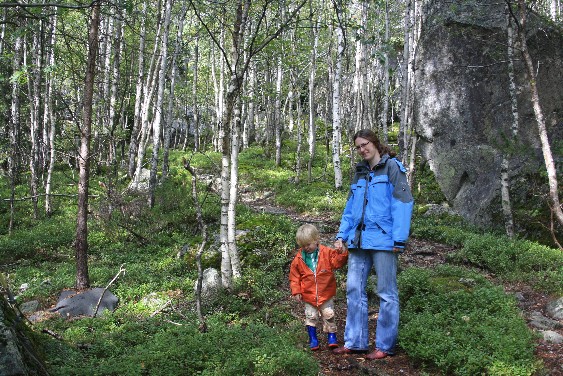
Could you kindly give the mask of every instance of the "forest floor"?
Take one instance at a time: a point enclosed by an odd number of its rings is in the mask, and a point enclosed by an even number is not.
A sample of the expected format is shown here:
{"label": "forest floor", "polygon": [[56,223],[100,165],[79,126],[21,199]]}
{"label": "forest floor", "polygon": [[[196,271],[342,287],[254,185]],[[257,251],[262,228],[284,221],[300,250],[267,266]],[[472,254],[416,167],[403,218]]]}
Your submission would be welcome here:
{"label": "forest floor", "polygon": [[[431,375],[439,375],[444,373],[439,371],[426,368],[409,358],[405,351],[398,347],[395,355],[381,360],[370,361],[365,358],[365,354],[334,355],[328,348],[325,335],[319,335],[320,349],[313,354],[318,361],[321,368],[321,376],[345,376],[368,375],[386,376],[401,375],[408,376]],[[290,209],[273,206],[267,194],[256,200],[255,195],[243,195],[242,201],[258,212],[281,214],[286,215],[297,223],[313,223],[321,230],[321,243],[332,247],[339,223],[316,216],[306,215],[295,212]],[[400,268],[405,269],[411,267],[431,268],[437,265],[446,264],[446,254],[455,251],[454,247],[426,240],[410,238],[406,251],[400,257]],[[563,376],[563,345],[549,343],[538,337],[535,351],[536,357],[543,362],[543,369],[536,376]],[[529,318],[532,312],[540,312],[544,315],[546,305],[554,297],[547,296],[522,283],[510,284],[503,283],[506,293],[513,294],[520,293],[524,298],[519,305],[525,318]],[[338,328],[337,337],[341,346],[343,342],[346,314],[346,303],[345,298],[335,299],[335,306]],[[374,334],[378,311],[377,301],[371,298],[369,312],[370,343],[374,344]],[[290,299],[288,294],[288,303],[292,308],[292,314],[299,319],[303,319],[303,306]],[[496,285],[502,284],[495,280],[494,276],[482,271],[480,271]],[[345,296],[345,288],[344,283],[337,288],[341,291],[339,296]],[[559,328],[558,332],[563,335],[563,329]]]}

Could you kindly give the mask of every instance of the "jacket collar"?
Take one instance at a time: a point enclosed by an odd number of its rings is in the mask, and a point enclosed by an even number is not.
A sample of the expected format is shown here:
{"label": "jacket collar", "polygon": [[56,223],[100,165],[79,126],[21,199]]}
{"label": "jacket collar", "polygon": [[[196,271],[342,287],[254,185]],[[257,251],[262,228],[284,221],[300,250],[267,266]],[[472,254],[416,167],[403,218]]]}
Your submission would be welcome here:
{"label": "jacket collar", "polygon": [[[363,173],[365,174],[372,170],[370,168],[368,161],[363,160],[359,162],[358,162],[356,166],[356,173]],[[389,158],[391,157],[387,154],[383,154],[383,155],[380,160],[376,166],[374,166],[373,170],[375,170],[380,167],[385,165]]]}

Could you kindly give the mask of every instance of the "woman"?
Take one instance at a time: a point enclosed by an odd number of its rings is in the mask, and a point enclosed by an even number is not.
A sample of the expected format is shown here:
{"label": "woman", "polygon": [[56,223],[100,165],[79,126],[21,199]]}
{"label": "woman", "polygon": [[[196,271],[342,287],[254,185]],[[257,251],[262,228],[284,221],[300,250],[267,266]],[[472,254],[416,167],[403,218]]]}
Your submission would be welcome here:
{"label": "woman", "polygon": [[377,293],[380,299],[380,306],[376,329],[375,350],[367,355],[366,359],[381,359],[393,354],[397,340],[399,319],[399,302],[396,275],[398,259],[398,254],[404,250],[409,233],[414,201],[407,181],[405,167],[394,157],[395,153],[381,143],[373,131],[366,129],[357,132],[354,136],[355,147],[363,160],[358,163],[348,199],[342,216],[339,231],[334,245],[336,249],[341,249],[345,241],[349,250],[347,282],[347,315],[344,339],[344,346],[333,351],[337,354],[345,354],[368,351],[368,302],[366,286],[369,275],[373,266],[377,276]]}

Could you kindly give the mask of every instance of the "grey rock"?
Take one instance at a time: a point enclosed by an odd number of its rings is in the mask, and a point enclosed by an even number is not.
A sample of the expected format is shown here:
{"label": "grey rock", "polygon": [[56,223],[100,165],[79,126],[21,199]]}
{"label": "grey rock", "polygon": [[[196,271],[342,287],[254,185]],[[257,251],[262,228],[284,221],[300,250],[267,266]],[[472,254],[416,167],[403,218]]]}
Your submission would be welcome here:
{"label": "grey rock", "polygon": [[[202,296],[210,297],[216,294],[222,287],[222,280],[220,272],[216,269],[212,268],[208,268],[204,270],[203,275],[202,284],[202,288],[201,292]],[[197,280],[194,286],[194,292],[197,287]]]}
{"label": "grey rock", "polygon": [[39,306],[39,302],[37,300],[33,300],[31,301],[25,302],[20,305],[20,311],[25,314],[28,313],[32,313],[38,310]]}
{"label": "grey rock", "polygon": [[563,327],[558,321],[552,320],[542,315],[540,312],[535,311],[531,312],[529,318],[531,326],[537,329],[544,330],[548,330],[557,329]]}
{"label": "grey rock", "polygon": [[105,310],[113,311],[117,307],[118,299],[115,295],[108,290],[104,290],[103,288],[94,288],[80,292],[78,292],[71,290],[66,290],[61,293],[58,302],[54,308],[49,311],[53,312],[57,312],[62,316],[66,318],[70,318],[82,316],[94,317],[96,307],[103,293],[103,297],[98,308],[96,315],[102,315]]}
{"label": "grey rock", "polygon": [[546,309],[546,313],[551,317],[554,319],[559,320],[563,320],[563,297],[560,298],[551,302],[547,304]]}
{"label": "grey rock", "polygon": [[[486,0],[428,0],[424,6],[424,17],[415,70],[414,113],[413,123],[420,138],[420,149],[424,159],[435,174],[442,191],[454,210],[474,224],[487,227],[498,223],[492,219],[500,212],[500,168],[506,146],[504,140],[512,136],[511,127],[513,116],[511,112],[506,44],[507,26],[505,15],[505,3]],[[536,75],[549,140],[563,140],[563,127],[561,123],[561,109],[563,105],[563,91],[560,86],[563,72],[563,36],[560,30],[546,23],[530,11],[527,27],[528,45],[534,61],[541,63]],[[526,174],[538,171],[544,164],[534,114],[525,66],[520,58],[515,60],[515,76],[520,123],[517,138],[511,145],[520,145],[509,161],[510,178],[515,192],[511,198],[514,203],[526,202],[525,189],[519,190],[518,183],[524,187]],[[563,166],[563,156],[554,151],[557,167]]]}
{"label": "grey rock", "polygon": [[560,334],[554,331],[540,331],[545,341],[548,342],[556,344],[562,344],[563,342],[563,335]]}

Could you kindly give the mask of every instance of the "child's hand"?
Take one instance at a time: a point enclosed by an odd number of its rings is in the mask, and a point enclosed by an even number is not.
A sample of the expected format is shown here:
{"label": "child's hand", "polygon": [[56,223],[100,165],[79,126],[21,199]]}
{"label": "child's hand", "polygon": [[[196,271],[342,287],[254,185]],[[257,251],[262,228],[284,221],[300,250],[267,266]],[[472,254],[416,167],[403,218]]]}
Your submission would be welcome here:
{"label": "child's hand", "polygon": [[291,296],[292,299],[297,301],[300,302],[302,301],[302,295],[300,294],[296,294]]}
{"label": "child's hand", "polygon": [[337,239],[334,244],[335,249],[339,251],[340,252],[342,252],[343,248],[343,243],[342,239]]}

